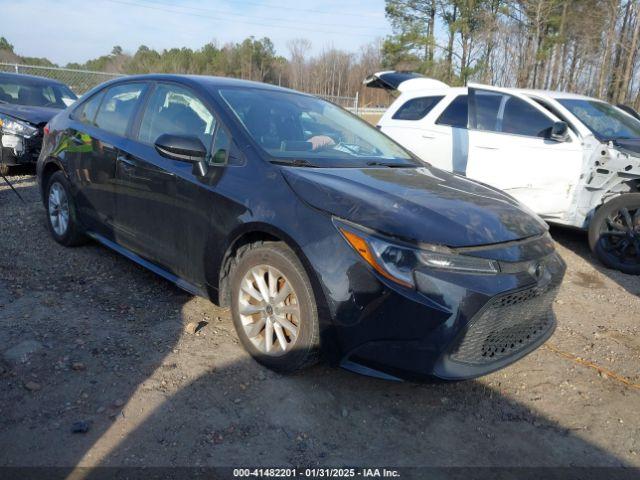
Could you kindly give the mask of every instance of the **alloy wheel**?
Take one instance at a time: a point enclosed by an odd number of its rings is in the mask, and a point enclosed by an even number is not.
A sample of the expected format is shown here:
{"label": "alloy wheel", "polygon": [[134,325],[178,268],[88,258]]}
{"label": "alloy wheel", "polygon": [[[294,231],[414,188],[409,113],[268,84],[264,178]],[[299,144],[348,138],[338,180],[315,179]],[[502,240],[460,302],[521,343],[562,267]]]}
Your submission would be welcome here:
{"label": "alloy wheel", "polygon": [[244,331],[247,337],[261,353],[271,356],[280,356],[292,350],[298,338],[300,326],[300,307],[297,295],[287,277],[277,269],[268,265],[257,265],[248,270],[242,280],[238,296],[238,311]]}
{"label": "alloy wheel", "polygon": [[613,213],[606,218],[606,224],[600,234],[599,242],[603,250],[609,255],[616,257],[620,262],[631,265],[636,265],[640,264],[640,208],[632,209],[623,207]]}
{"label": "alloy wheel", "polygon": [[48,207],[49,218],[54,232],[59,236],[63,236],[67,231],[69,224],[69,204],[66,192],[62,185],[56,182],[52,184],[49,190]]}

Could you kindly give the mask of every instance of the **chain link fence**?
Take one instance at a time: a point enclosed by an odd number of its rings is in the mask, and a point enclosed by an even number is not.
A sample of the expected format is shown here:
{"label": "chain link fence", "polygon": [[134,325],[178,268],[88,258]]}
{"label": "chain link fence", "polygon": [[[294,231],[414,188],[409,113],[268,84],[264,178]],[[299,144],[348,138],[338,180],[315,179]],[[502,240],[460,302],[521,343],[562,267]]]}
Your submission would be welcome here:
{"label": "chain link fence", "polygon": [[328,101],[340,106],[358,115],[358,93],[355,97],[345,96],[339,96],[319,94],[314,93],[310,92],[311,94]]}
{"label": "chain link fence", "polygon": [[54,67],[36,66],[20,64],[4,63],[0,63],[0,71],[13,73],[33,75],[44,77],[59,81],[67,85],[78,95],[82,95],[90,89],[99,84],[122,75],[110,73]]}
{"label": "chain link fence", "polygon": [[[123,75],[119,74],[85,70],[81,70],[57,67],[38,66],[12,63],[4,63],[0,62],[0,72],[6,72],[39,76],[57,80],[67,85],[78,95],[82,95],[95,86],[106,81]],[[347,96],[341,96],[313,94],[358,114],[358,95],[353,97]]]}

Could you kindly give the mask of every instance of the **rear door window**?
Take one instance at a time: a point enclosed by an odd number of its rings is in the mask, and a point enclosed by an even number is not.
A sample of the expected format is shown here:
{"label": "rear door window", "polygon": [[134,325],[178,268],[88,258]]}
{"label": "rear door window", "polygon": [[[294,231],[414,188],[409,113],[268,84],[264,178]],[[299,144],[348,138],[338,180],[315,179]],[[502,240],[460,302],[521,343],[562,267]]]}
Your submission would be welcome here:
{"label": "rear door window", "polygon": [[109,88],[106,92],[95,119],[95,125],[100,128],[119,136],[125,136],[130,121],[136,109],[136,106],[145,88],[145,84],[141,83],[129,83]]}
{"label": "rear door window", "polygon": [[444,110],[436,122],[436,124],[449,126],[459,128],[467,128],[468,116],[468,95],[459,95]]}
{"label": "rear door window", "polygon": [[407,101],[394,113],[392,119],[397,120],[419,120],[423,118],[442,100],[443,96],[434,96],[432,97],[424,97],[414,98]]}
{"label": "rear door window", "polygon": [[91,125],[95,125],[94,121],[98,110],[105,93],[104,90],[94,95],[83,103],[72,113],[71,118],[85,124]]}

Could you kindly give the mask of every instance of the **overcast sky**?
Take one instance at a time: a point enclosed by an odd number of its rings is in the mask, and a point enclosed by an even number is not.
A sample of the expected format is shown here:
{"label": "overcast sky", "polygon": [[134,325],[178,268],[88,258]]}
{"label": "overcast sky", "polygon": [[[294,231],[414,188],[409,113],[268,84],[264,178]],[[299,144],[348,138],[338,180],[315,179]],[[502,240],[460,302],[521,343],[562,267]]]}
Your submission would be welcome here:
{"label": "overcast sky", "polygon": [[328,45],[354,52],[362,45],[390,33],[390,27],[384,16],[384,0],[136,0],[0,0],[0,36],[5,36],[19,55],[45,57],[61,65],[71,62],[82,62],[110,52],[115,44],[132,53],[142,44],[157,49],[182,46],[198,48],[213,40],[221,44],[231,41],[240,41],[250,35],[260,38],[267,36],[271,38],[279,54],[288,55],[286,44],[290,38],[302,37],[311,39],[315,54]]}

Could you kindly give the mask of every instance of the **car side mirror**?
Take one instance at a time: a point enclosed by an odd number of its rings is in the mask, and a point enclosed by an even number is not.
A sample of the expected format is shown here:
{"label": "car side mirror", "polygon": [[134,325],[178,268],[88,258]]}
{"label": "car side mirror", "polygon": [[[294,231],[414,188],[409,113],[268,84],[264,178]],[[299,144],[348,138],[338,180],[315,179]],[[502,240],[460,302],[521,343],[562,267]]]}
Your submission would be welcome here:
{"label": "car side mirror", "polygon": [[559,121],[553,123],[549,137],[551,139],[558,142],[565,142],[569,140],[568,125],[565,121]]}
{"label": "car side mirror", "polygon": [[200,176],[205,176],[207,169],[206,161],[207,157],[207,151],[201,140],[194,136],[189,136],[166,134],[162,134],[156,141],[154,146],[159,154],[170,159],[194,164],[193,165],[193,173]]}

